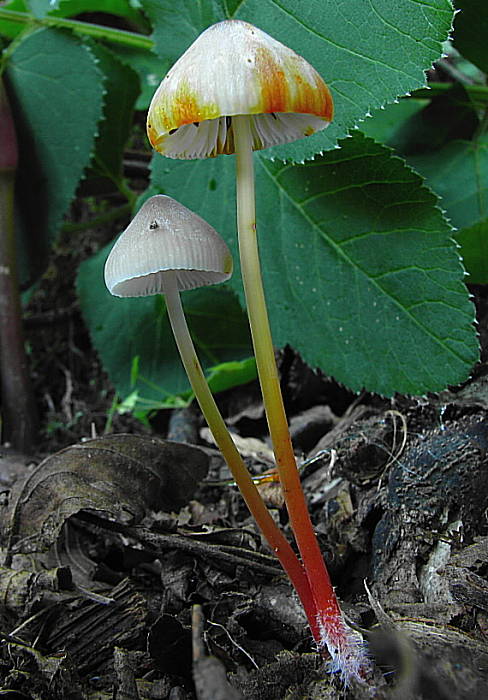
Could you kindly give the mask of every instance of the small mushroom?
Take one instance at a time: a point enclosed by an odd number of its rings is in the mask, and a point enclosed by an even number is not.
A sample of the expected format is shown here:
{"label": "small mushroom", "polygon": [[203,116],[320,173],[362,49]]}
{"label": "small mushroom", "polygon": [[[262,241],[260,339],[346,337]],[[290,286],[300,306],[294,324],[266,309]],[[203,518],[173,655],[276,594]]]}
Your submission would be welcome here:
{"label": "small mushroom", "polygon": [[173,199],[164,195],[157,195],[148,199],[114,245],[107,259],[104,272],[106,286],[112,295],[122,297],[136,297],[164,293],[168,296],[171,290],[183,291],[226,281],[231,277],[233,266],[232,256],[226,244],[217,232],[200,217]]}
{"label": "small mushroom", "polygon": [[309,609],[313,608],[313,600],[308,580],[296,555],[268,511],[232,439],[209,388],[195,350],[184,314],[180,296],[181,291],[226,281],[232,275],[232,256],[226,244],[217,232],[200,217],[173,199],[163,195],[156,195],[147,200],[114,245],[106,261],[104,274],[106,286],[112,295],[122,297],[137,297],[161,293],[165,295],[166,307],[180,356],[198,402],[216,442],[226,461],[249,509],[301,598]]}
{"label": "small mushroom", "polygon": [[225,281],[231,277],[233,264],[231,254],[226,244],[216,231],[200,217],[173,199],[164,195],[156,195],[147,200],[114,245],[106,261],[104,273],[106,286],[113,296],[133,297],[164,294],[168,315],[183,364],[195,394],[217,442],[222,428],[219,421],[216,435],[213,415],[216,408],[202,370],[189,332],[179,292]]}

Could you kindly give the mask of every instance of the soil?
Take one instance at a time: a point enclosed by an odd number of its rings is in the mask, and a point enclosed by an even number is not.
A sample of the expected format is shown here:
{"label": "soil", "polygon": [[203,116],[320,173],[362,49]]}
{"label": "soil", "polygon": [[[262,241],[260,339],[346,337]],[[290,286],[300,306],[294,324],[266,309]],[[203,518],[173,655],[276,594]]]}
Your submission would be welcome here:
{"label": "soil", "polygon": [[[112,238],[115,231],[106,227],[76,234],[58,244],[48,270],[29,305],[25,323],[43,432],[36,455],[18,455],[6,445],[0,448],[4,564],[0,569],[0,678],[2,698],[211,700],[241,698],[256,700],[347,698],[409,698],[474,700],[488,696],[488,468],[487,289],[474,288],[483,352],[472,378],[463,387],[419,399],[357,395],[307,367],[289,347],[279,354],[282,386],[311,515],[347,620],[363,634],[375,667],[370,679],[345,688],[315,649],[303,613],[285,577],[254,526],[194,406],[157,415],[148,428],[128,415],[110,414],[113,391],[90,344],[74,295],[74,278],[78,263]],[[270,468],[268,437],[257,385],[250,384],[222,394],[218,401],[253,474]],[[269,481],[261,487],[279,524],[292,542],[278,484]],[[73,210],[75,221],[92,213]]]}

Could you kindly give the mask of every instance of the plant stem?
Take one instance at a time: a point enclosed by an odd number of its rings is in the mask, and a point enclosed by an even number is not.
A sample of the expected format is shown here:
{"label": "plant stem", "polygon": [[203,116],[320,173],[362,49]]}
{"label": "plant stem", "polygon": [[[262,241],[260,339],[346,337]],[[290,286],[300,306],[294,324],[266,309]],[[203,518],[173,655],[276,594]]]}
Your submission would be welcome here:
{"label": "plant stem", "polygon": [[322,647],[325,642],[333,655],[348,646],[346,629],[335,593],[314,532],[302,488],[290,437],[281,391],[266,306],[260,266],[256,230],[254,178],[252,140],[249,117],[243,116],[233,116],[232,123],[237,163],[237,214],[241,268],[257,367],[269,429],[280,479],[292,527],[308,578],[319,616],[318,623],[323,632]]}
{"label": "plant stem", "polygon": [[14,221],[14,191],[17,160],[17,150],[15,132],[5,91],[0,78],[0,330],[0,364],[3,432],[2,439],[10,442],[17,449],[28,453],[33,447],[37,437],[38,421],[25,350],[22,324],[21,307],[17,275]]}
{"label": "plant stem", "polygon": [[154,43],[150,37],[138,33],[90,23],[69,19],[59,17],[47,16],[38,19],[27,13],[0,8],[0,20],[10,21],[25,24],[30,24],[40,26],[64,28],[68,29],[86,36],[90,36],[107,41],[145,50],[152,50]]}
{"label": "plant stem", "polygon": [[215,440],[225,459],[250,511],[263,533],[269,545],[280,561],[301,600],[315,638],[320,640],[320,631],[317,624],[316,608],[308,580],[301,563],[269,513],[231,437],[210,390],[199,361],[190,335],[177,286],[175,271],[163,272],[163,287],[168,314],[180,355],[194,393]]}

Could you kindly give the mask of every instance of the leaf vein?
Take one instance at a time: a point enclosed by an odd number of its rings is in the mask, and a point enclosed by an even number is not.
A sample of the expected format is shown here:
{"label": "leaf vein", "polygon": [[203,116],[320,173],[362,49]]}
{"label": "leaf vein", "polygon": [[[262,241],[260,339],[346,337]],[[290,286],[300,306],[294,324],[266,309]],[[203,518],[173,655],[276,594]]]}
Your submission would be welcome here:
{"label": "leaf vein", "polygon": [[362,274],[375,285],[380,293],[389,298],[392,303],[408,315],[412,324],[418,328],[436,344],[444,348],[448,353],[459,361],[463,362],[463,356],[450,347],[445,345],[442,340],[435,335],[430,328],[420,321],[414,315],[409,313],[392,295],[379,284],[352,259],[342,247],[331,238],[324,229],[319,227],[291,196],[275,176],[271,169],[270,165],[261,157],[260,162],[266,175],[273,181],[276,187],[288,201],[292,207],[298,210],[303,218],[307,220],[312,230],[316,231],[316,235],[326,241],[337,254],[341,258],[353,269]]}

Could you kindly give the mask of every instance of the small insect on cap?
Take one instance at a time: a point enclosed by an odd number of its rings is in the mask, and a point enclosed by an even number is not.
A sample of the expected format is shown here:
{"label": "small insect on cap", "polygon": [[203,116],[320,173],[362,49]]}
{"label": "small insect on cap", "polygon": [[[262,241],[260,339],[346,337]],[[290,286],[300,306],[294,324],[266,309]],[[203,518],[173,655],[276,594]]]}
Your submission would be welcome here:
{"label": "small insect on cap", "polygon": [[231,116],[248,114],[252,119],[253,151],[293,141],[323,129],[330,123],[333,115],[333,101],[325,82],[313,67],[303,58],[264,32],[246,22],[238,20],[227,20],[211,26],[201,34],[173,66],[161,83],[153,98],[148,112],[147,133],[152,146],[163,155],[174,158],[193,159],[233,153],[234,143]]}
{"label": "small insect on cap", "polygon": [[223,282],[230,278],[233,266],[231,253],[220,235],[203,219],[170,197],[163,195],[156,195],[147,200],[114,245],[106,261],[104,275],[107,288],[113,296],[126,297],[147,296],[163,292],[163,273],[171,270],[177,272],[177,284],[180,291]]}

